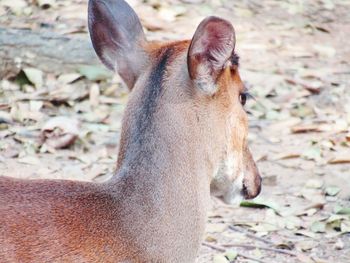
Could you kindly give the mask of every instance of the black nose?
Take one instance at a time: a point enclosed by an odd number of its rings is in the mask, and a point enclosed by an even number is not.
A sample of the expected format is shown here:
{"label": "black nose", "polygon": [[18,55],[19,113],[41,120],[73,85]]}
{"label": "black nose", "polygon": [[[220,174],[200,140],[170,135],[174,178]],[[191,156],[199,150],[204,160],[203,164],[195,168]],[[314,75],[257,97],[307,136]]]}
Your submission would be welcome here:
{"label": "black nose", "polygon": [[245,185],[244,183],[243,186],[243,187],[241,191],[242,195],[245,199],[249,199],[249,194],[246,186]]}
{"label": "black nose", "polygon": [[252,199],[259,195],[261,191],[262,179],[259,174],[255,179],[255,184],[254,186],[250,188],[246,186],[245,182],[243,183],[242,194],[245,199]]}

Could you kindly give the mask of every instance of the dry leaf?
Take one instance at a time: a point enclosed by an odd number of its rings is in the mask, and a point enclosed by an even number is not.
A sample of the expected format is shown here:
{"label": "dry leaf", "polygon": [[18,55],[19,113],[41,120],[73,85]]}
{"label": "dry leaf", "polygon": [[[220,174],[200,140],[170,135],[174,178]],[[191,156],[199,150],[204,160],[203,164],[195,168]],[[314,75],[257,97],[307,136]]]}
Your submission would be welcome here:
{"label": "dry leaf", "polygon": [[297,125],[292,127],[291,130],[294,133],[302,133],[315,132],[319,132],[320,130],[320,129],[319,125],[314,124],[311,124],[307,125]]}
{"label": "dry leaf", "polygon": [[340,157],[335,157],[329,160],[328,161],[329,164],[343,164],[350,163],[350,156],[346,157],[348,156],[338,156]]}
{"label": "dry leaf", "polygon": [[76,119],[65,117],[55,117],[48,120],[44,125],[41,130],[42,136],[43,141],[48,145],[56,149],[64,148],[74,143],[74,142],[78,136],[79,132],[79,123]]}
{"label": "dry leaf", "polygon": [[305,185],[307,188],[311,188],[318,189],[322,188],[324,184],[323,180],[317,179],[308,179],[310,180],[306,181]]}
{"label": "dry leaf", "polygon": [[55,5],[56,4],[56,0],[36,0],[39,6],[44,9],[47,9]]}
{"label": "dry leaf", "polygon": [[40,160],[37,157],[33,156],[26,156],[17,160],[19,161],[17,162],[21,163],[33,165],[38,165],[40,164]]}
{"label": "dry leaf", "polygon": [[99,101],[100,91],[99,86],[97,84],[93,84],[92,86],[91,84],[89,95],[90,104],[92,108],[94,108],[98,106],[99,105]]}
{"label": "dry leaf", "polygon": [[69,74],[64,74],[60,75],[57,79],[58,82],[62,84],[69,84],[79,79],[80,77],[81,79],[81,74],[75,73],[67,73]]}
{"label": "dry leaf", "polygon": [[43,72],[40,70],[36,68],[24,68],[23,71],[27,77],[28,79],[37,89],[42,87],[43,83]]}
{"label": "dry leaf", "polygon": [[209,233],[220,233],[224,231],[227,227],[225,224],[216,224],[209,223],[206,227],[206,231]]}
{"label": "dry leaf", "polygon": [[229,261],[224,255],[220,254],[218,255],[214,255],[213,259],[213,263],[229,263]]}

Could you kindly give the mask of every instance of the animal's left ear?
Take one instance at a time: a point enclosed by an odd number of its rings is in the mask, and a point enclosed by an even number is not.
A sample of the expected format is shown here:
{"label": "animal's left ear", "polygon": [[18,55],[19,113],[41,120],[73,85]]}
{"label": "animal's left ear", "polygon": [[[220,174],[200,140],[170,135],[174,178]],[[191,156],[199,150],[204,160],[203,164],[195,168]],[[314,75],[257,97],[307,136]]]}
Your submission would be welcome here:
{"label": "animal's left ear", "polygon": [[218,77],[227,64],[227,63],[234,53],[235,43],[235,34],[234,29],[230,22],[217,17],[212,16],[203,20],[198,27],[194,35],[189,48],[187,61],[189,74],[190,77],[194,82],[197,87],[209,95],[213,95],[217,90],[216,82]]}
{"label": "animal's left ear", "polygon": [[144,50],[144,46],[147,41],[142,28],[139,18],[132,8],[123,0],[89,0],[88,11],[88,24],[90,35],[94,49],[101,60],[109,69],[117,71],[128,86],[131,91],[141,72],[143,72],[148,62],[148,53]]}

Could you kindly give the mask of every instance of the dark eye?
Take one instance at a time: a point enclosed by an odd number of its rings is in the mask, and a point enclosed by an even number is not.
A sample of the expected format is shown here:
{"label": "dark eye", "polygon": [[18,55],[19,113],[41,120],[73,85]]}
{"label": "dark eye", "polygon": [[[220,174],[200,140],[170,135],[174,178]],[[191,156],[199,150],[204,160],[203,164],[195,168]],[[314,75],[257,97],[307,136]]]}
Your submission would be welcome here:
{"label": "dark eye", "polygon": [[243,107],[246,103],[247,99],[247,94],[245,93],[241,93],[239,96],[240,103],[241,103]]}

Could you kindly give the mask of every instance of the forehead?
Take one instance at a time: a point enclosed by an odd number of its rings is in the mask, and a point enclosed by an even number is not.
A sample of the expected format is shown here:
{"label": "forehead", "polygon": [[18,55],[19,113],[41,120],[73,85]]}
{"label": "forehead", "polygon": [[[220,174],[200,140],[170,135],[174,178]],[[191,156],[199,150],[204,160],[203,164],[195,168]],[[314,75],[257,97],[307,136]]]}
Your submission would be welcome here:
{"label": "forehead", "polygon": [[146,51],[150,54],[152,62],[153,61],[157,61],[159,58],[159,54],[163,53],[165,49],[166,50],[171,49],[172,51],[172,57],[174,58],[182,55],[187,51],[190,44],[190,40],[184,40],[182,41],[165,42],[160,42],[156,41],[149,43],[146,48],[145,46]]}
{"label": "forehead", "polygon": [[[187,58],[187,54],[191,41],[189,40],[184,40],[182,41],[178,41],[163,43],[165,42],[153,42],[148,45],[147,49],[151,57],[152,62],[155,64],[159,63],[159,59],[165,50],[171,50],[171,56],[169,56],[167,63],[168,70],[168,74],[171,75],[171,68],[179,65],[173,65],[173,62],[176,61],[176,58],[185,55]],[[226,89],[230,89],[236,93],[241,93],[245,92],[245,88],[241,80],[238,68],[239,66],[239,56],[234,52],[228,61],[227,66],[220,75],[217,80],[217,85],[224,86],[222,90]]]}
{"label": "forehead", "polygon": [[222,90],[224,93],[228,92],[232,94],[237,94],[242,93],[246,91],[246,89],[240,77],[239,71],[238,68],[238,64],[236,65],[230,65],[225,68],[222,73],[218,80],[218,85],[220,85],[220,89],[218,90]]}

